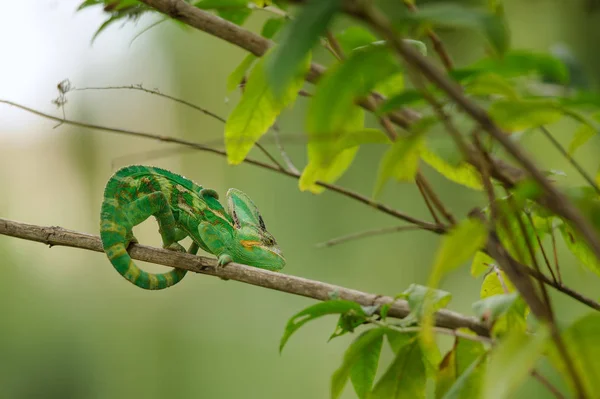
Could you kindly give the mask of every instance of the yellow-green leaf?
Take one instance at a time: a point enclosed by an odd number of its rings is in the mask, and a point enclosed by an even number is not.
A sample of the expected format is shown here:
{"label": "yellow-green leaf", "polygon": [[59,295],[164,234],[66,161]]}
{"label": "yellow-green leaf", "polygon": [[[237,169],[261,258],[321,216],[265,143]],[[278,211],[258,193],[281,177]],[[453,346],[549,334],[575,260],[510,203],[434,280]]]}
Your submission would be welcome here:
{"label": "yellow-green leaf", "polygon": [[490,360],[484,380],[484,386],[482,398],[491,399],[498,399],[511,398],[514,392],[528,376],[531,370],[542,355],[547,343],[549,334],[547,328],[542,326],[533,334],[528,334],[519,330],[509,331],[507,336],[495,347],[490,356]]}
{"label": "yellow-green leaf", "polygon": [[575,256],[585,268],[599,275],[600,275],[600,260],[595,255],[593,251],[574,229],[567,223],[563,223],[560,227],[561,234],[568,248]]}
{"label": "yellow-green leaf", "polygon": [[485,277],[481,287],[480,296],[482,299],[490,297],[496,295],[514,292],[515,288],[502,270],[492,271]]}
{"label": "yellow-green leaf", "polygon": [[227,80],[227,91],[229,92],[235,90],[240,84],[244,76],[249,69],[257,58],[254,54],[248,54],[228,77]]}
{"label": "yellow-green leaf", "polygon": [[421,150],[421,159],[449,180],[475,190],[483,190],[481,176],[473,166],[465,162],[461,162],[458,166],[451,165],[432,151],[429,149],[425,148]]}
{"label": "yellow-green leaf", "polygon": [[418,134],[403,138],[398,138],[394,144],[384,154],[380,163],[374,190],[373,197],[377,197],[380,193],[388,179],[392,177],[399,181],[413,181],[418,170],[420,150],[423,146],[423,140],[422,135]]}
{"label": "yellow-green leaf", "polygon": [[494,259],[492,258],[484,252],[478,251],[475,256],[471,265],[470,272],[473,277],[478,277],[484,273],[489,270],[491,264],[494,264]]}
{"label": "yellow-green leaf", "polygon": [[494,73],[485,73],[477,75],[467,83],[465,88],[466,92],[470,94],[483,96],[498,95],[511,99],[518,99],[518,94],[509,81]]}
{"label": "yellow-green leaf", "polygon": [[276,98],[272,90],[267,83],[264,66],[265,56],[255,66],[251,72],[243,95],[240,101],[234,109],[226,122],[225,131],[225,142],[229,164],[238,164],[242,162],[256,142],[270,127],[283,109],[294,102],[300,89],[304,83],[304,74],[310,64],[310,59],[305,60],[301,73],[296,74],[294,78],[281,95]]}
{"label": "yellow-green leaf", "polygon": [[502,128],[508,131],[514,131],[523,130],[557,122],[563,116],[563,112],[555,101],[543,99],[535,99],[521,100],[505,99],[494,102],[489,109],[489,113],[498,124]]}
{"label": "yellow-green leaf", "polygon": [[[302,174],[299,180],[299,187],[301,191],[309,191],[315,194],[323,192],[324,188],[316,184],[317,181],[328,183],[336,181],[347,169],[351,164],[358,150],[358,147],[352,147],[347,149],[346,149],[330,158],[327,163],[321,164],[317,161],[309,161]],[[309,158],[312,150],[309,147]]]}
{"label": "yellow-green leaf", "polygon": [[[457,337],[452,348],[444,357],[439,366],[436,378],[436,387],[435,394],[436,398],[440,398],[445,395],[460,377],[468,370],[472,363],[485,353],[485,349],[482,343],[458,337]],[[469,333],[470,329],[464,332]]]}

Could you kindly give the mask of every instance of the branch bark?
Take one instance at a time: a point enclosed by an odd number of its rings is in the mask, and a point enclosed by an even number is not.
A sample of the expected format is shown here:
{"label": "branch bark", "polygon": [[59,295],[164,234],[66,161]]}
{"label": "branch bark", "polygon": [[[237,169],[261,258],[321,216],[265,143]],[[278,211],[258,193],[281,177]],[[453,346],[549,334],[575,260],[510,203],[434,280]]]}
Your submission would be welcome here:
{"label": "branch bark", "polygon": [[[411,312],[406,300],[395,300],[391,297],[367,293],[356,290],[322,282],[265,270],[232,262],[223,268],[216,269],[216,259],[171,251],[133,243],[128,251],[133,259],[149,262],[166,266],[182,268],[193,272],[232,280],[323,301],[330,299],[330,294],[337,293],[340,299],[350,300],[365,306],[391,304],[388,314],[389,317],[404,318]],[[103,253],[102,244],[98,236],[69,230],[56,226],[39,226],[0,218],[0,234],[46,244],[50,246],[64,246],[89,250]],[[436,326],[450,329],[469,328],[480,336],[489,337],[491,331],[474,317],[464,315],[448,310],[442,309],[436,313]]]}

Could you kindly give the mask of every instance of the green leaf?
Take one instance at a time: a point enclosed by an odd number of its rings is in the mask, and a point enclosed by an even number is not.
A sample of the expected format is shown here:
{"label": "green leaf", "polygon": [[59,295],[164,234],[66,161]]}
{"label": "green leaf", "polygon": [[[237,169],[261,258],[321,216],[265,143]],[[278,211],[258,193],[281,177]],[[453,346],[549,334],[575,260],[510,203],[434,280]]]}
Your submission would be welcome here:
{"label": "green leaf", "polygon": [[467,93],[474,95],[483,96],[498,95],[514,100],[518,99],[518,95],[511,83],[499,75],[492,73],[485,73],[474,76],[474,78],[465,83],[465,89]]}
{"label": "green leaf", "polygon": [[339,149],[345,149],[355,147],[364,144],[379,144],[390,143],[389,137],[383,132],[379,129],[371,128],[365,128],[362,130],[354,131],[350,131],[344,134],[344,136],[339,139]]}
{"label": "green leaf", "polygon": [[356,392],[360,399],[365,397],[366,393],[370,391],[376,374],[383,340],[383,336],[387,330],[383,328],[377,328],[365,331],[355,339],[345,352],[342,365],[336,370],[332,376],[331,385],[331,398],[335,399],[339,397],[343,390],[348,378],[351,378]]}
{"label": "green leaf", "polygon": [[[587,397],[594,398],[600,390],[600,353],[600,318],[600,314],[596,312],[585,315],[580,318],[561,334],[568,353],[570,358],[573,362],[577,375],[581,378]],[[569,375],[562,357],[556,349],[555,345],[551,345],[549,357],[552,363],[563,376]],[[572,382],[570,378],[564,378],[569,384],[575,398],[575,390]]]}
{"label": "green leaf", "polygon": [[434,27],[455,28],[469,29],[483,34],[495,51],[501,54],[505,52],[509,46],[509,33],[503,19],[483,9],[470,8],[454,3],[426,3],[421,5],[420,4],[417,12],[410,12],[402,13],[400,18],[398,18],[394,21],[398,26],[403,27],[411,23],[417,23],[425,26],[430,25]]}
{"label": "green leaf", "polygon": [[304,72],[310,64],[308,58],[304,63],[304,70],[296,75],[293,81],[285,88],[285,92],[280,96],[276,98],[266,80],[264,65],[265,61],[264,56],[255,66],[250,73],[243,96],[228,118],[225,127],[225,142],[229,164],[238,164],[242,162],[255,143],[272,125],[277,117],[284,108],[294,102],[300,89],[304,83]]}
{"label": "green leaf", "polygon": [[250,68],[257,58],[254,54],[248,54],[234,70],[228,77],[227,82],[227,91],[230,92],[238,88],[246,73]]}
{"label": "green leaf", "polygon": [[370,46],[353,52],[346,61],[331,68],[319,83],[310,104],[307,118],[308,148],[308,156],[309,162],[301,177],[299,184],[301,190],[309,190],[314,193],[322,192],[322,188],[315,185],[315,181],[333,182],[343,174],[353,161],[358,147],[348,147],[344,144],[346,135],[363,130],[364,114],[363,110],[355,105],[355,99],[364,96],[378,83],[395,74],[399,69],[398,63],[387,48],[380,46]]}
{"label": "green leaf", "polygon": [[535,75],[539,77],[545,77],[560,83],[567,83],[569,78],[568,71],[564,64],[558,59],[548,54],[532,52],[531,50],[511,50],[503,55],[501,58],[489,58],[481,60],[466,68],[461,69],[457,68],[451,72],[451,76],[460,81],[466,78],[481,74],[493,73],[506,78],[522,77],[528,75]]}
{"label": "green leaf", "polygon": [[489,115],[498,123],[500,127],[508,131],[524,130],[556,122],[563,117],[563,112],[555,101],[544,99],[526,99],[517,101],[515,100],[499,100],[493,103],[489,108]]}
{"label": "green leaf", "polygon": [[418,340],[414,339],[408,344],[403,346],[398,352],[393,362],[376,384],[373,390],[367,398],[372,399],[412,399],[425,398],[425,387],[426,381],[425,366],[423,360],[423,354],[420,346]]}
{"label": "green leaf", "polygon": [[[436,386],[435,397],[438,398],[445,396],[463,374],[469,370],[473,363],[479,360],[481,356],[485,353],[485,349],[482,343],[458,337],[457,337],[452,348],[444,357],[439,366],[438,372],[436,376]],[[454,391],[459,390],[459,387],[454,387]]]}
{"label": "green leaf", "polygon": [[569,250],[580,262],[582,266],[600,276],[600,260],[595,255],[593,251],[585,241],[568,223],[563,223],[559,228],[564,241],[566,244]]}
{"label": "green leaf", "polygon": [[272,39],[275,35],[281,28],[284,24],[286,18],[269,18],[264,24],[261,31],[261,36],[262,36],[268,39]]}
{"label": "green leaf", "polygon": [[375,112],[379,115],[385,114],[410,105],[413,105],[419,102],[423,102],[424,100],[421,94],[418,90],[408,89],[385,100],[378,108]]}
{"label": "green leaf", "polygon": [[476,302],[472,305],[475,315],[481,319],[488,320],[492,322],[496,320],[502,315],[507,312],[519,297],[518,293],[514,292],[507,294],[499,294],[491,296]]}
{"label": "green leaf", "polygon": [[301,7],[298,15],[283,28],[280,41],[268,61],[267,69],[268,80],[277,95],[284,92],[301,68],[303,61],[312,48],[318,41],[320,36],[328,27],[335,14],[341,6],[342,0],[309,0]]}
{"label": "green leaf", "polygon": [[408,326],[417,322],[423,318],[425,301],[428,300],[430,306],[434,312],[447,306],[452,297],[451,293],[445,291],[416,284],[411,284],[408,289],[403,292],[402,297],[406,298],[410,309],[410,314],[400,321],[401,326]]}
{"label": "green leaf", "polygon": [[248,6],[248,0],[202,0],[194,3],[194,6],[204,10],[215,10],[220,17],[238,25],[242,25],[251,14],[252,10]]}
{"label": "green leaf", "polygon": [[437,252],[430,279],[429,286],[436,287],[443,275],[455,270],[469,260],[479,250],[484,247],[487,240],[487,228],[480,220],[473,218],[468,218],[452,228],[443,238],[440,246]]}
{"label": "green leaf", "polygon": [[479,173],[472,165],[466,162],[462,162],[457,166],[450,164],[428,148],[424,148],[421,152],[421,159],[449,180],[475,190],[481,190],[483,189],[481,177]]}
{"label": "green leaf", "polygon": [[478,277],[489,270],[491,264],[495,263],[494,259],[492,258],[484,252],[478,251],[475,256],[471,265],[470,272],[473,277]]}
{"label": "green leaf", "polygon": [[311,306],[294,315],[288,322],[281,340],[279,350],[281,351],[293,333],[294,333],[301,327],[308,322],[323,316],[333,314],[343,314],[349,312],[353,312],[358,315],[366,315],[360,305],[354,302],[345,300],[329,300]]}
{"label": "green leaf", "polygon": [[530,371],[538,361],[547,345],[549,333],[547,328],[542,326],[533,334],[527,334],[519,330],[509,331],[507,336],[495,347],[491,354],[484,381],[483,395],[481,397],[488,399],[495,399],[510,398],[513,393],[525,379],[529,375]]}
{"label": "green leaf", "polygon": [[352,25],[344,30],[336,36],[342,50],[346,54],[348,54],[357,48],[366,46],[376,41],[377,41],[377,37],[370,32],[366,29],[360,26],[356,25]]}
{"label": "green leaf", "polygon": [[413,340],[417,334],[410,332],[412,333],[401,332],[397,330],[391,329],[386,329],[386,336],[391,349],[394,354],[396,354],[406,345],[411,344]]}
{"label": "green leaf", "polygon": [[586,124],[581,124],[575,132],[572,140],[570,144],[568,150],[569,155],[573,155],[576,150],[587,142],[598,133],[598,129],[593,126]]}
{"label": "green leaf", "polygon": [[487,355],[485,353],[473,361],[469,366],[456,380],[456,381],[445,394],[442,399],[477,399],[481,398],[480,392],[483,382],[483,378],[485,374],[486,366],[485,360]]}
{"label": "green leaf", "polygon": [[382,81],[377,84],[374,88],[375,91],[385,96],[387,96],[403,91],[405,86],[404,75],[401,73],[397,73]]}
{"label": "green leaf", "polygon": [[399,181],[413,181],[418,170],[420,152],[424,142],[421,134],[414,134],[405,138],[401,137],[397,138],[395,143],[393,143],[383,156],[378,169],[377,178],[373,194],[374,199],[380,194],[386,182],[392,177]]}

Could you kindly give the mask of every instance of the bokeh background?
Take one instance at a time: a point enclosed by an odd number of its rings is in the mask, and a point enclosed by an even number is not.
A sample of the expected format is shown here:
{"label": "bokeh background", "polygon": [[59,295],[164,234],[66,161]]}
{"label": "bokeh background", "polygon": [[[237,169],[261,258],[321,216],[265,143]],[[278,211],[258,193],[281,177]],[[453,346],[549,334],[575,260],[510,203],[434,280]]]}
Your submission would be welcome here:
{"label": "bokeh background", "polygon": [[[352,335],[326,342],[336,318],[326,318],[308,325],[293,337],[281,356],[277,345],[289,316],[315,301],[230,281],[192,274],[176,287],[157,293],[135,288],[116,273],[103,254],[60,247],[50,249],[42,245],[0,235],[0,398],[190,398],[328,398],[330,375],[338,366]],[[261,208],[268,227],[283,247],[288,263],[283,272],[380,294],[394,295],[414,283],[425,284],[439,238],[427,232],[398,233],[326,249],[315,248],[315,244],[334,237],[366,229],[395,225],[395,220],[332,192],[316,196],[298,191],[296,180],[247,165],[229,167],[223,158],[162,143],[58,124],[0,103],[0,217],[42,225],[56,225],[97,235],[103,188],[110,175],[121,166],[141,162],[169,168],[223,194],[231,186],[247,192]],[[134,40],[135,35],[156,19],[144,18],[136,24],[116,25],[101,34],[92,46],[90,40],[103,18],[100,8],[75,13],[79,0],[3,0],[0,15],[0,99],[13,101],[59,117],[63,114],[51,101],[58,96],[56,84],[66,78],[77,88],[139,84],[192,102],[226,117],[240,96],[226,91],[226,77],[245,55],[242,50],[199,32],[165,23]],[[221,147],[223,125],[209,117],[165,99],[132,91],[86,91],[69,93],[65,111],[68,118],[98,124],[179,137]],[[545,51],[562,42],[580,61],[592,87],[597,79],[598,12],[590,1],[529,0],[505,0],[514,48]],[[355,163],[339,184],[368,195],[372,192],[377,164],[384,148],[376,145],[362,148]],[[301,141],[306,100],[301,98],[293,109],[285,113],[280,121],[286,149],[298,165],[305,163],[305,150]],[[449,308],[472,315],[470,304],[478,298],[481,280],[471,278],[467,266],[450,276],[442,286],[454,294]],[[426,168],[425,172],[456,215],[464,215],[473,205],[482,203],[482,195],[447,182]],[[559,179],[566,186],[583,182],[544,139],[531,134],[523,139],[543,166],[564,170],[567,176]],[[425,218],[430,218],[414,186],[389,184],[381,199],[399,210]],[[587,294],[597,298],[597,278],[582,270],[560,241],[559,249],[564,280]],[[482,55],[480,38],[466,32],[440,32],[460,66]],[[566,323],[589,311],[574,301],[553,295],[560,321]],[[590,172],[597,168],[598,140],[579,151],[578,158]],[[136,230],[141,243],[160,245],[155,222],[147,221]],[[517,397],[551,397],[535,380],[521,388]],[[573,126],[563,122],[551,128],[564,144],[572,136]],[[259,12],[244,26],[257,31],[268,14]],[[560,377],[543,370],[557,385],[564,387]],[[161,271],[159,266],[143,264],[148,270]],[[348,386],[344,398],[355,397]],[[318,61],[331,61],[322,53]],[[251,156],[262,158],[254,149]]]}

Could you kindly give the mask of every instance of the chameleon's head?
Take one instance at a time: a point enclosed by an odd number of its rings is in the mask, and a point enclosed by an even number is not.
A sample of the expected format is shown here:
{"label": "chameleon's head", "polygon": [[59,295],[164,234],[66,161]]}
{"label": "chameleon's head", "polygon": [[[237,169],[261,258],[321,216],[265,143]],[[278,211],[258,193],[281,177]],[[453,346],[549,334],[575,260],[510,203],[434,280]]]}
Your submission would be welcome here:
{"label": "chameleon's head", "polygon": [[283,268],[285,264],[285,259],[275,239],[267,230],[263,219],[258,209],[251,199],[244,193],[236,189],[229,189],[226,195],[229,212],[234,221],[235,229],[235,241],[241,245],[234,255],[234,261],[269,270],[277,271]]}

